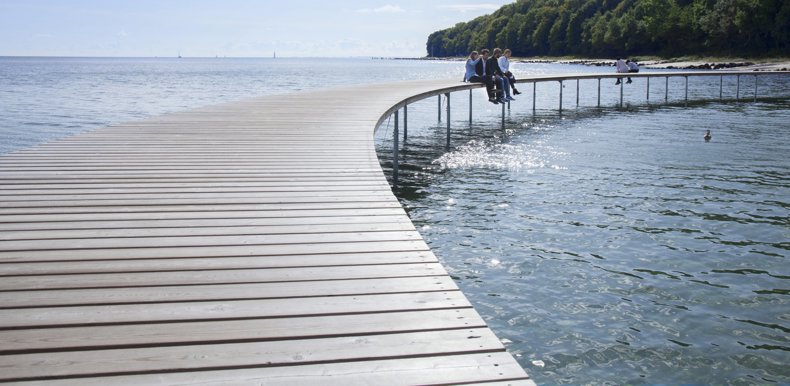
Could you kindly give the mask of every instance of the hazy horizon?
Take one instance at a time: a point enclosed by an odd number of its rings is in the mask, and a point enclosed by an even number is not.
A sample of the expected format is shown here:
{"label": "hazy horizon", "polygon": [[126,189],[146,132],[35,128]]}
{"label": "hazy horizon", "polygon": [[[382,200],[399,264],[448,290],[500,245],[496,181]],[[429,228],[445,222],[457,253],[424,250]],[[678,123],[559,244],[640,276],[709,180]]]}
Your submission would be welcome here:
{"label": "hazy horizon", "polygon": [[246,0],[228,0],[221,4],[207,0],[141,1],[116,1],[76,0],[65,3],[54,0],[8,0],[0,3],[0,56],[94,57],[241,57],[259,58],[270,57],[276,51],[278,57],[423,57],[427,54],[425,46],[430,33],[492,12],[513,0],[452,0],[430,3],[414,0],[399,0],[388,2],[354,0],[331,5],[315,0],[293,0],[284,4]]}

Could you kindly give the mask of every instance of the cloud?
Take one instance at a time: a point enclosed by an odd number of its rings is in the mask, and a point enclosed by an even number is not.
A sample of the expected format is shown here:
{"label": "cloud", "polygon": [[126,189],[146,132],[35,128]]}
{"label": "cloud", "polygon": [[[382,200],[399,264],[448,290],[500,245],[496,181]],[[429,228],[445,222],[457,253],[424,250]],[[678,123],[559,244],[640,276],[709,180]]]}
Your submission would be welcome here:
{"label": "cloud", "polygon": [[401,13],[406,11],[400,7],[401,6],[388,4],[377,8],[370,8],[360,9],[356,11],[359,13]]}
{"label": "cloud", "polygon": [[457,4],[445,5],[437,6],[437,8],[451,10],[463,13],[469,12],[490,11],[494,11],[500,8],[501,5],[486,3],[482,3],[480,4]]}

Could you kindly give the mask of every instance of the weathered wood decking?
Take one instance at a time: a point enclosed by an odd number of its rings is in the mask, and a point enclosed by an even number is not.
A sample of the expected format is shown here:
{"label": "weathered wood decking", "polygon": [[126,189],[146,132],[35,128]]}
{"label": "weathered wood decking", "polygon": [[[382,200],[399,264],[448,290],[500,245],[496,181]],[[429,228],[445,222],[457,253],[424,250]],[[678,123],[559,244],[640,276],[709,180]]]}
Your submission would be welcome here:
{"label": "weathered wood decking", "polygon": [[200,109],[97,130],[0,157],[0,381],[90,385],[125,384],[533,384],[457,288],[416,231],[391,192],[374,151],[373,128],[396,105],[416,95],[461,84],[454,82],[407,82],[270,96]]}

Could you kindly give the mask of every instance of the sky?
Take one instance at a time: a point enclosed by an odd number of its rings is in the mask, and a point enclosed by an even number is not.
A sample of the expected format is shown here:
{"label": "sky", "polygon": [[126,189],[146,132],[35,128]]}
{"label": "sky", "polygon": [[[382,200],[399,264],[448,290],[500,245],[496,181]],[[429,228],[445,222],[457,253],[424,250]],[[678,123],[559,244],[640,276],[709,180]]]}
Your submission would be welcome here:
{"label": "sky", "polygon": [[336,57],[359,56],[392,57],[421,57],[426,55],[425,44],[430,33],[489,13],[514,0],[388,0],[382,1],[280,0],[0,0],[0,56],[54,56],[173,57],[180,54],[185,57],[271,57],[276,50],[277,57]]}

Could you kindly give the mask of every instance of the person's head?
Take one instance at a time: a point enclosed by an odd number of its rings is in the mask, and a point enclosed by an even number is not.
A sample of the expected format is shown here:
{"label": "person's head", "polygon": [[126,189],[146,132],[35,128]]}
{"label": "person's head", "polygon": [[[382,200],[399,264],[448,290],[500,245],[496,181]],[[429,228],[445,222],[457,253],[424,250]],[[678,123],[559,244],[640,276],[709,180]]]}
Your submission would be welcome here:
{"label": "person's head", "polygon": [[472,51],[469,56],[469,59],[474,60],[476,60],[478,57],[478,52],[476,51]]}
{"label": "person's head", "polygon": [[512,55],[512,53],[510,49],[505,49],[503,53],[504,56],[508,58]]}
{"label": "person's head", "polygon": [[481,50],[480,53],[484,58],[487,58],[489,54],[489,50],[484,48],[484,49]]}
{"label": "person's head", "polygon": [[631,63],[631,61],[627,59],[626,62],[626,64]]}
{"label": "person's head", "polygon": [[501,56],[502,50],[499,48],[494,48],[493,52],[493,56],[496,57],[497,57]]}

